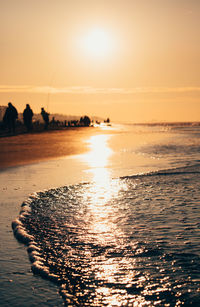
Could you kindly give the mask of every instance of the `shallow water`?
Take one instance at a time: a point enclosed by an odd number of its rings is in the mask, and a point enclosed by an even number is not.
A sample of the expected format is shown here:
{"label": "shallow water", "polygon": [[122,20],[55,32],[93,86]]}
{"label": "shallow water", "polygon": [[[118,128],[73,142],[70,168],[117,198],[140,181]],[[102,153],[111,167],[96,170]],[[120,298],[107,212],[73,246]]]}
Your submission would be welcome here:
{"label": "shallow water", "polygon": [[[175,173],[157,173],[150,175],[111,180],[108,185],[84,184],[61,188],[38,194],[36,198],[31,200],[31,214],[21,219],[27,233],[33,236],[34,243],[39,249],[38,257],[40,264],[50,275],[54,273],[56,282],[60,284],[61,294],[65,301],[73,305],[96,306],[124,306],[133,304],[146,305],[179,305],[183,303],[198,303],[200,298],[200,273],[199,269],[200,251],[200,225],[199,220],[200,210],[198,202],[200,198],[200,189],[197,183],[200,178],[199,171],[189,170],[179,171]],[[193,200],[190,195],[194,195]]]}
{"label": "shallow water", "polygon": [[[91,182],[61,187],[38,193],[22,206],[22,210],[19,220],[15,221],[13,226],[16,237],[27,244],[33,272],[51,280],[59,285],[60,293],[66,306],[161,306],[198,305],[200,301],[200,272],[199,268],[200,252],[200,209],[199,204],[200,194],[199,135],[199,127],[182,128],[178,127],[168,128],[155,128],[153,140],[147,142],[151,128],[147,127],[145,133],[145,138],[137,146],[127,140],[123,142],[126,138],[130,139],[132,135],[129,129],[120,135],[120,142],[112,146],[110,151],[108,146],[109,136],[99,136],[95,139],[90,140],[91,152],[81,159],[90,165],[89,171],[94,175]],[[159,171],[138,175],[136,169],[144,170],[149,169],[153,170],[156,165]],[[111,178],[119,169],[123,177]],[[134,132],[141,139],[142,132],[134,128]],[[121,164],[123,158],[126,152],[126,161]],[[162,133],[168,136],[162,141]]]}

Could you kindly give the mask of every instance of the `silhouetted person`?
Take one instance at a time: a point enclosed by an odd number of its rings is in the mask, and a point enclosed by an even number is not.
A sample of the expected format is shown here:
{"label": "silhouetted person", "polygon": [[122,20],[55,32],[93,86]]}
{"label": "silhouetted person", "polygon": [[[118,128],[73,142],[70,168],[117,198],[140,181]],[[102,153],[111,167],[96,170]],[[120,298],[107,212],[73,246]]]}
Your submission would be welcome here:
{"label": "silhouetted person", "polygon": [[81,117],[80,120],[81,125],[88,126],[90,126],[91,122],[90,118],[87,116],[83,116],[85,117]]}
{"label": "silhouetted person", "polygon": [[32,109],[31,109],[29,104],[26,104],[26,107],[23,112],[23,117],[24,125],[26,126],[27,130],[28,131],[32,130],[32,118],[34,114],[33,113]]}
{"label": "silhouetted person", "polygon": [[12,104],[10,101],[8,104],[8,106],[4,115],[3,120],[6,126],[7,126],[10,134],[11,130],[14,134],[15,132],[15,126],[16,120],[18,117],[18,113],[16,109]]}
{"label": "silhouetted person", "polygon": [[49,122],[49,113],[48,113],[43,109],[45,108],[41,108],[41,114],[43,118],[45,124],[44,129],[46,130],[48,128]]}

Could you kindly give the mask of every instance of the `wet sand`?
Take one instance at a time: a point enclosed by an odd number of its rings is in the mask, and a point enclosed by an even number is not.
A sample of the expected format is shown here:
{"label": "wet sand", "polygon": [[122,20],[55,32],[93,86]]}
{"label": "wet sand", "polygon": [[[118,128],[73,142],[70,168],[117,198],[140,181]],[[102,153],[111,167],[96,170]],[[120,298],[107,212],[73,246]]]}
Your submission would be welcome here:
{"label": "wet sand", "polygon": [[[58,293],[58,287],[52,283],[37,276],[33,275],[25,246],[21,244],[14,238],[11,226],[12,221],[19,215],[21,205],[28,197],[32,193],[43,190],[66,185],[71,185],[83,182],[90,182],[94,180],[95,170],[98,172],[102,169],[101,163],[104,159],[107,152],[104,148],[100,138],[96,144],[98,150],[93,150],[93,154],[88,157],[92,164],[90,165],[80,158],[80,153],[85,153],[91,150],[88,145],[87,141],[93,136],[99,134],[118,134],[120,130],[110,129],[106,130],[99,128],[92,128],[78,128],[61,131],[54,131],[32,134],[26,134],[10,137],[0,138],[0,144],[1,148],[0,155],[0,258],[0,282],[1,306],[5,307],[10,306],[36,306],[40,305],[45,306],[63,306],[62,300]],[[120,161],[129,161],[129,152],[122,152],[123,141],[128,142],[137,143],[142,141],[140,134],[136,134],[134,138],[131,133],[127,140],[118,135],[116,135],[116,141],[111,145],[116,154],[109,165],[111,177],[121,176],[121,168],[118,167]],[[134,174],[127,164],[127,174]],[[137,154],[134,157],[134,169],[137,161]],[[111,167],[117,171],[111,173]],[[100,172],[100,177],[106,174]],[[147,134],[144,138],[150,138]],[[142,164],[139,158],[138,163]],[[142,171],[140,168],[136,171]],[[113,136],[110,140],[115,139]]]}
{"label": "wet sand", "polygon": [[[12,306],[18,306],[22,307],[29,306],[63,306],[63,302],[58,293],[58,287],[52,283],[37,276],[33,275],[25,246],[17,241],[13,235],[11,224],[14,219],[18,216],[22,202],[27,199],[30,194],[38,191],[68,184],[72,184],[83,181],[91,180],[91,174],[85,172],[85,168],[75,156],[87,151],[88,147],[86,141],[92,136],[103,132],[100,128],[80,128],[68,129],[61,131],[53,131],[31,134],[25,134],[0,138],[0,213],[0,282],[1,306],[5,307]],[[103,131],[104,134],[109,132]]]}
{"label": "wet sand", "polygon": [[40,133],[34,133],[24,134],[0,138],[0,169],[4,169],[15,166],[24,165],[31,163],[39,162],[47,160],[52,159],[63,157],[76,154],[80,154],[87,150],[87,146],[84,141],[89,137],[98,133],[102,132],[100,129],[91,127],[85,127],[81,128],[68,128],[65,130],[58,130],[48,131]]}

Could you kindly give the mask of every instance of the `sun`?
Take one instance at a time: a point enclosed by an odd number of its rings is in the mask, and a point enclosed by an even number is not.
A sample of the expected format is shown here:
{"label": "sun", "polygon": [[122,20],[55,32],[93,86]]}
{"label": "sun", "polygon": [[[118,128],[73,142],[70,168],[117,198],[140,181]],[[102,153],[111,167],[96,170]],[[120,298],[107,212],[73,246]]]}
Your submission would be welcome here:
{"label": "sun", "polygon": [[94,28],[86,33],[83,38],[82,43],[83,51],[90,56],[97,57],[103,57],[107,56],[111,53],[112,45],[112,41],[111,37],[107,31],[103,29],[99,28]]}

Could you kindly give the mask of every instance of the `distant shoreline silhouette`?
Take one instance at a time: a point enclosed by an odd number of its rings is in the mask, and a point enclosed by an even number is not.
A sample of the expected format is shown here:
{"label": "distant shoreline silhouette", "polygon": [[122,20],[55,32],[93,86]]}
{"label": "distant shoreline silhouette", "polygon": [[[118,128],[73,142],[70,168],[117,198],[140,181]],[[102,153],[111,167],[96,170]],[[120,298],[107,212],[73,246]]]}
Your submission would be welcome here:
{"label": "distant shoreline silhouette", "polygon": [[[51,115],[51,114],[45,111],[44,107],[41,108],[41,113],[34,113],[30,105],[26,103],[26,106],[22,113],[18,113],[17,109],[13,105],[10,101],[8,107],[0,106],[2,120],[0,120],[0,137],[4,137],[16,135],[26,133],[38,133],[43,131],[62,130],[71,128],[86,127],[92,127],[95,125],[99,125],[103,122],[109,124],[111,119],[107,118],[106,120],[92,119],[86,115],[82,116],[78,119],[78,116],[75,116],[77,119],[73,119],[67,120],[67,116],[56,114]],[[60,119],[55,118],[56,116]]]}

